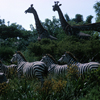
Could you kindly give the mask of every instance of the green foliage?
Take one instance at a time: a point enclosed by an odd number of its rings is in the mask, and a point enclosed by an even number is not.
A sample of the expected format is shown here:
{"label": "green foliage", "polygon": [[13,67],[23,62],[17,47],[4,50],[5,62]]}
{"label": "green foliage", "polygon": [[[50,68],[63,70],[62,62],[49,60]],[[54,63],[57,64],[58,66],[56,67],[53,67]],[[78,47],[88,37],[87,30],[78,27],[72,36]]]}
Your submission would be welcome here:
{"label": "green foliage", "polygon": [[4,19],[0,19],[0,25],[1,25],[5,24],[5,20]]}
{"label": "green foliage", "polygon": [[78,23],[83,21],[83,16],[81,14],[76,14],[74,19],[73,17],[73,22],[74,20],[77,24]]}
{"label": "green foliage", "polygon": [[56,51],[57,50],[55,50],[57,46],[56,42],[49,39],[43,39],[39,42],[34,43],[30,43],[30,45],[28,47],[29,52],[33,54],[33,52],[35,56],[42,56],[42,55],[47,53],[48,55],[48,53],[52,55],[54,55]]}
{"label": "green foliage", "polygon": [[[30,53],[30,54],[34,54],[36,56],[42,56],[44,54],[48,53],[54,56],[56,60],[57,59],[60,58],[63,53],[64,55],[64,52],[69,51],[73,53],[79,61],[80,62],[87,62],[98,53],[100,52],[99,49],[100,51],[100,45],[99,43],[100,41],[95,39],[87,40],[88,41],[81,39],[79,41],[79,39],[73,36],[67,36],[62,39],[64,40],[58,41],[54,41],[47,39],[43,39],[39,42],[31,43],[30,44],[28,47],[28,49]],[[95,59],[94,61],[96,61]]]}
{"label": "green foliage", "polygon": [[100,92],[100,86],[97,86],[93,87],[89,92],[91,93],[89,93],[84,97],[78,100],[99,100],[100,98],[100,94],[99,96]]}
{"label": "green foliage", "polygon": [[93,5],[95,6],[93,6],[95,10],[97,16],[100,16],[100,1],[99,1],[95,4]]}
{"label": "green foliage", "polygon": [[38,43],[30,43],[29,47],[28,45],[29,52],[33,54],[33,53],[38,56],[42,54],[42,49],[40,44]]}
{"label": "green foliage", "polygon": [[23,51],[27,49],[26,48],[28,45],[29,44],[28,41],[27,41],[23,39],[21,39],[18,43],[17,49],[18,51],[23,50]]}
{"label": "green foliage", "polygon": [[14,52],[14,50],[10,47],[1,47],[0,50],[0,59],[4,60],[5,61],[9,61],[12,56]]}
{"label": "green foliage", "polygon": [[23,100],[56,100],[54,99],[61,100],[94,100],[99,100],[100,98],[100,67],[96,70],[94,70],[85,74],[86,77],[84,79],[80,77],[78,79],[75,74],[78,71],[73,68],[75,67],[70,68],[69,66],[68,72],[64,77],[60,76],[57,77],[52,75],[49,75],[45,80],[43,88],[41,88],[40,82],[36,78],[29,80],[24,77],[23,76],[20,80],[16,77],[12,77],[8,84],[0,84],[0,92],[1,92],[0,96],[0,100],[7,100],[5,99],[12,100],[16,99]]}
{"label": "green foliage", "polygon": [[0,28],[0,37],[4,39],[11,38],[22,37],[22,35],[21,31],[16,28],[17,27],[10,26],[8,27],[4,25],[1,25]]}
{"label": "green foliage", "polygon": [[91,21],[93,17],[94,16],[90,15],[88,16],[87,17],[86,22],[89,23],[93,22]]}
{"label": "green foliage", "polygon": [[70,19],[68,15],[69,14],[65,14],[65,17],[66,21],[70,21]]}
{"label": "green foliage", "polygon": [[98,1],[94,4],[93,8],[95,9],[96,15],[96,22],[100,22],[100,1]]}
{"label": "green foliage", "polygon": [[[92,36],[91,40],[86,40],[80,39],[74,36],[67,36],[63,30],[59,19],[57,19],[53,16],[52,20],[48,19],[46,19],[44,23],[41,24],[48,30],[50,35],[57,37],[56,41],[48,39],[42,39],[41,41],[37,41],[37,39],[38,35],[36,30],[31,24],[31,31],[29,31],[25,30],[22,26],[15,23],[12,24],[7,26],[4,24],[4,20],[0,20],[0,59],[2,59],[5,63],[9,63],[10,59],[14,53],[15,50],[20,50],[24,55],[27,60],[28,61],[32,62],[33,61],[38,61],[42,58],[43,54],[51,54],[56,60],[60,58],[62,54],[63,54],[67,51],[69,51],[73,54],[74,54],[78,61],[83,63],[86,62],[93,60],[94,61],[100,62],[100,39],[99,32],[88,31],[90,32],[85,31],[84,33],[91,34]],[[94,99],[99,100],[100,98],[99,93],[100,95],[100,68],[97,68],[99,69],[85,74],[85,77],[81,77],[81,78],[77,77],[77,75],[73,67],[70,68],[68,68],[67,72],[65,75],[55,76],[52,75],[47,77],[45,80],[44,87],[40,89],[40,83],[37,79],[27,80],[26,78],[18,79],[14,72],[11,72],[9,76],[10,80],[10,83],[5,85],[6,84],[0,84],[0,100],[17,100],[15,99],[22,100],[56,100],[54,99],[61,100],[90,100]],[[72,25],[81,25],[85,23],[83,20],[83,16],[79,14],[76,14],[75,18],[71,19],[70,19],[68,15],[66,13],[65,18],[71,26]],[[99,12],[100,8],[99,2],[97,2],[94,6],[97,15],[96,20],[98,23],[100,20]],[[86,23],[90,23],[93,16],[89,15],[88,17],[87,15]]]}
{"label": "green foliage", "polygon": [[[18,80],[17,78],[14,78],[12,82],[11,80],[9,84],[8,82],[8,86],[5,91],[7,92],[0,94],[0,100],[7,100],[5,99],[12,100],[18,99],[21,100],[29,100],[27,99],[31,100],[35,100],[33,98],[35,97],[36,93],[34,93],[34,88],[36,85],[35,86],[34,81],[30,82],[32,83],[30,84],[29,85],[30,81],[28,81],[25,79]],[[13,85],[10,85],[11,84]]]}

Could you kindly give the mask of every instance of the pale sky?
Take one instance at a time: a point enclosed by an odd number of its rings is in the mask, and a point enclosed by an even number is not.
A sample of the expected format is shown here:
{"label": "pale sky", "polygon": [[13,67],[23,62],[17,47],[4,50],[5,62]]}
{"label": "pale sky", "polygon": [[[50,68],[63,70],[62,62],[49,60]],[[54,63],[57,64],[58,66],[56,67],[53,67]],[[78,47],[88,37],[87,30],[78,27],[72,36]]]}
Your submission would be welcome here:
{"label": "pale sky", "polygon": [[[7,26],[7,22],[10,21],[10,24],[15,23],[19,24],[20,25],[27,30],[30,30],[30,24],[33,24],[34,28],[35,26],[35,22],[33,14],[28,13],[26,14],[25,15],[24,11],[27,10],[30,6],[32,3],[37,12],[41,21],[44,22],[46,18],[50,19],[51,21],[53,16],[54,16],[58,19],[59,18],[58,14],[59,13],[55,11],[55,13],[52,9],[52,5],[54,5],[54,1],[56,0],[0,0],[0,19],[5,19],[5,22]],[[61,7],[60,5],[61,11],[62,9],[63,14],[68,14],[70,18],[75,18],[76,13],[77,14],[79,14],[83,15],[83,19],[85,20],[88,15],[91,15],[95,17],[92,20],[93,24],[95,21],[96,15],[94,7],[93,9],[94,4],[99,0],[59,0],[59,1],[62,5]]]}

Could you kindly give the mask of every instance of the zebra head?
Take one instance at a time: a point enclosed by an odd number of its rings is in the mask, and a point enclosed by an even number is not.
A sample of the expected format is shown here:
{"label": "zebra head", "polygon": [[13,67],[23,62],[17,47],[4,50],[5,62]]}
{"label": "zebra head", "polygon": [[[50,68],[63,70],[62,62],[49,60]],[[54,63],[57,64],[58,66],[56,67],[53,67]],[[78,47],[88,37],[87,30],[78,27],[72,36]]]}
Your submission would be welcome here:
{"label": "zebra head", "polygon": [[58,61],[58,63],[63,64],[72,64],[77,62],[77,60],[72,53],[68,52],[64,52],[66,53],[62,55],[62,56]]}
{"label": "zebra head", "polygon": [[11,61],[11,63],[17,62],[17,53],[15,53],[12,58]]}
{"label": "zebra head", "polygon": [[56,62],[54,58],[49,54],[46,54],[46,55],[42,57],[41,62],[43,62],[49,67],[52,65],[50,64],[55,64]]}
{"label": "zebra head", "polygon": [[68,63],[70,60],[70,56],[66,53],[61,56],[61,57],[58,61],[59,64],[68,64]]}
{"label": "zebra head", "polygon": [[17,51],[13,56],[11,60],[12,63],[16,62],[19,63],[22,61],[26,61],[25,62],[27,61],[23,55],[20,51]]}

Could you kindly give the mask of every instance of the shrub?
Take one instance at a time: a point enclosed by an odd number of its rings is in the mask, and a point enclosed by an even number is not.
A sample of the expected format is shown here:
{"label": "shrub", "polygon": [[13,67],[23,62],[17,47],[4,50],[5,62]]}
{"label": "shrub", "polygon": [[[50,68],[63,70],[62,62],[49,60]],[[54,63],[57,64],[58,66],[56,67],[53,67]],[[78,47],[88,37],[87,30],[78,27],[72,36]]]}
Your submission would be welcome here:
{"label": "shrub", "polygon": [[48,39],[44,39],[39,42],[34,43],[30,43],[30,46],[29,44],[28,49],[30,53],[34,53],[36,57],[37,56],[42,56],[44,54],[48,54],[48,53],[52,55],[54,55],[56,52],[57,46],[56,42]]}
{"label": "shrub", "polygon": [[3,60],[8,62],[13,54],[14,52],[14,50],[10,47],[1,47],[0,50],[0,59],[4,59]]}
{"label": "shrub", "polygon": [[5,95],[5,93],[7,93],[9,88],[9,84],[8,84],[4,82],[2,83],[0,83],[0,95]]}
{"label": "shrub", "polygon": [[30,45],[28,47],[29,52],[33,54],[33,53],[37,56],[42,55],[42,48],[40,44],[38,43],[30,43]]}

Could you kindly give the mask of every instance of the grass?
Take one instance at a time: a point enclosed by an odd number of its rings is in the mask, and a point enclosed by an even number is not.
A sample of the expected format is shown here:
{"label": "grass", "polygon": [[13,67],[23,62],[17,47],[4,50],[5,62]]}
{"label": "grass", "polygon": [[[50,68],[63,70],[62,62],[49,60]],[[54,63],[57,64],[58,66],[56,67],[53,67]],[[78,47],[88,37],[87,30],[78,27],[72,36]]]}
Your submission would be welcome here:
{"label": "grass", "polygon": [[78,72],[76,71],[74,67],[67,69],[67,76],[66,74],[62,76],[55,76],[51,75],[46,78],[45,79],[44,85],[43,88],[41,88],[41,84],[39,80],[35,78],[31,80],[29,80],[23,77],[19,80],[16,75],[16,73],[12,75],[8,76],[10,77],[10,80],[8,84],[4,83],[0,84],[0,100],[99,100],[100,98],[100,68],[97,69],[97,70],[90,72],[86,74],[84,79],[79,77],[80,78],[76,77],[78,75],[74,73]]}

